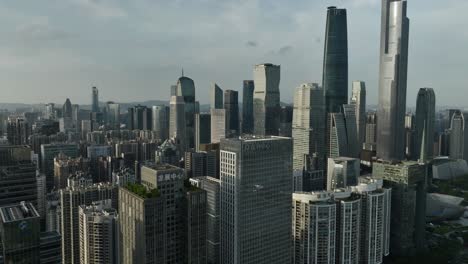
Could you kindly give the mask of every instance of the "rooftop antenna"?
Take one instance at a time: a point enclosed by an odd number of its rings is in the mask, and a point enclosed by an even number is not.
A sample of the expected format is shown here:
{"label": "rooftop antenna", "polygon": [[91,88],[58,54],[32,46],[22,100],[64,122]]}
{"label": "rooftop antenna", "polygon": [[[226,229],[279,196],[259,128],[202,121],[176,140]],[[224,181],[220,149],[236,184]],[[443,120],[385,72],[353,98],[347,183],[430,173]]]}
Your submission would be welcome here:
{"label": "rooftop antenna", "polygon": [[184,69],[182,67],[182,75],[180,76],[184,77]]}

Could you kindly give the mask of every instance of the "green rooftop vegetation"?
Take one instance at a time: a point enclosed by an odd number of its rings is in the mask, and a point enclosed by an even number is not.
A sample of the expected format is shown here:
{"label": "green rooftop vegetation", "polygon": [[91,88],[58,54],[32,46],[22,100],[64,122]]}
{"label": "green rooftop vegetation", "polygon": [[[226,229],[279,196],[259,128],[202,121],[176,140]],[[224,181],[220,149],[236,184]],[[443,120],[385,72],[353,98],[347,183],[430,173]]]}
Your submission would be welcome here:
{"label": "green rooftop vegetation", "polygon": [[155,198],[160,196],[160,193],[158,189],[153,189],[149,190],[144,186],[140,184],[136,184],[130,183],[125,186],[125,188],[128,190],[134,193],[143,198]]}

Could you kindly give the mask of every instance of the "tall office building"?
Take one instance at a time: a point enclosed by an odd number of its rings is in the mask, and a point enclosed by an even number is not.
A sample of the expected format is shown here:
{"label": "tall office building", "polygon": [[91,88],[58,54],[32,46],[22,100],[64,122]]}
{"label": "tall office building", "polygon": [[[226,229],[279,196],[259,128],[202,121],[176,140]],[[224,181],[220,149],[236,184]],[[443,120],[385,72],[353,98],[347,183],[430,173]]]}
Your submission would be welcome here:
{"label": "tall office building", "polygon": [[156,133],[157,139],[164,141],[169,138],[169,134],[170,114],[170,108],[166,106],[162,105],[158,106],[153,106],[152,109],[152,128]]}
{"label": "tall office building", "polygon": [[325,164],[326,149],[324,141],[325,135],[325,110],[323,96],[323,90],[315,83],[310,83],[308,84],[303,84],[297,88],[294,99],[294,103],[292,127],[292,137],[294,138],[293,155],[293,167],[294,171],[302,172],[307,164],[307,159],[311,159],[315,154],[318,159],[318,168],[324,171],[326,162]]}
{"label": "tall office building", "polygon": [[142,105],[137,105],[133,107],[128,109],[130,130],[151,130],[152,126],[153,119],[152,116],[152,109]]}
{"label": "tall office building", "polygon": [[224,93],[224,108],[226,111],[226,123],[228,134],[234,136],[234,135],[238,135],[240,131],[239,128],[240,123],[239,120],[239,113],[238,96],[238,92],[236,91],[230,90],[226,90]]}
{"label": "tall office building", "polygon": [[67,98],[63,106],[62,111],[62,117],[65,118],[72,118],[73,114],[73,111],[71,102],[69,98]]}
{"label": "tall office building", "polygon": [[92,87],[92,112],[100,112],[99,103],[99,92],[97,88],[96,87]]}
{"label": "tall office building", "polygon": [[42,144],[41,147],[41,171],[46,175],[47,189],[49,191],[53,189],[54,183],[54,158],[58,156],[61,153],[68,157],[73,158],[78,157],[79,153],[78,146],[75,144]]}
{"label": "tall office building", "polygon": [[120,263],[124,264],[143,263],[153,264],[166,263],[174,263],[167,261],[165,248],[170,241],[166,240],[166,221],[165,200],[157,189],[150,189],[138,184],[134,184],[119,188],[119,212],[120,244]]}
{"label": "tall office building", "polygon": [[412,113],[407,113],[405,117],[405,150],[406,158],[410,160],[415,159],[416,161],[415,154],[415,140],[416,135],[415,126],[415,115]]}
{"label": "tall office building", "polygon": [[109,101],[109,102],[106,103],[106,115],[107,113],[106,121],[108,125],[111,129],[119,129],[120,127],[120,105],[117,103]]}
{"label": "tall office building", "polygon": [[187,77],[183,76],[178,79],[177,86],[177,96],[182,97],[185,104],[184,110],[185,112],[185,141],[188,148],[193,148],[195,144],[194,135],[194,129],[195,125],[194,120],[194,114],[197,112],[195,98],[195,88],[194,81]]}
{"label": "tall office building", "polygon": [[244,80],[243,83],[243,87],[242,110],[242,132],[246,134],[250,134],[253,133],[254,122],[254,118],[253,101],[255,85],[253,80]]}
{"label": "tall office building", "polygon": [[256,136],[221,140],[220,176],[221,186],[220,190],[221,224],[221,259],[223,263],[288,263],[291,259],[291,203],[292,183],[291,179],[292,171],[292,142],[291,138],[273,137],[262,137]]}
{"label": "tall office building", "polygon": [[201,143],[202,144],[207,144],[211,143],[211,114],[209,113],[199,113],[195,114],[195,151],[199,151]]}
{"label": "tall office building", "polygon": [[79,231],[80,255],[80,264],[93,264],[102,263],[117,264],[119,263],[118,259],[119,251],[118,245],[119,241],[119,232],[117,210],[111,206],[111,200],[104,200],[95,202],[88,206],[84,205],[79,206]]}
{"label": "tall office building", "polygon": [[2,247],[3,263],[8,264],[40,264],[40,218],[39,214],[31,203],[22,202],[0,207],[0,236]]}
{"label": "tall office building", "polygon": [[411,161],[411,162],[390,163],[388,162],[373,162],[373,178],[384,180],[385,188],[392,188],[391,205],[397,205],[391,207],[390,247],[395,256],[407,256],[412,254],[425,248],[425,227],[426,197],[427,165]]}
{"label": "tall office building", "polygon": [[49,103],[45,105],[45,109],[44,116],[45,119],[54,120],[56,118],[55,113],[55,104],[53,103]]}
{"label": "tall office building", "polygon": [[326,113],[336,113],[341,112],[342,106],[348,102],[348,51],[347,28],[347,13],[346,9],[339,9],[333,6],[330,6],[327,11],[327,18],[325,36],[324,61],[323,64],[323,86],[325,97]]}
{"label": "tall office building", "polygon": [[336,189],[343,188],[350,186],[356,186],[358,183],[358,178],[360,175],[360,160],[358,159],[343,157],[336,158],[328,158],[327,183],[327,190],[332,191]]}
{"label": "tall office building", "polygon": [[66,156],[62,153],[58,153],[60,154],[54,158],[54,189],[57,190],[62,189],[67,187],[68,177],[78,172],[82,172],[86,174],[90,171],[90,160],[86,158],[81,157],[77,158],[70,158]]}
{"label": "tall office building", "polygon": [[367,150],[371,151],[375,151],[376,147],[377,137],[377,114],[375,113],[369,113],[367,114],[366,125],[366,132],[365,130],[366,137],[364,145],[364,149]]}
{"label": "tall office building", "polygon": [[359,139],[357,131],[357,124],[356,109],[357,105],[353,104],[346,104],[342,106],[345,119],[346,130],[348,146],[348,157],[359,158],[361,148]]}
{"label": "tall office building", "polygon": [[281,106],[280,111],[280,124],[279,128],[278,135],[282,137],[292,137],[292,129],[293,111],[294,107],[289,105],[287,106]]}
{"label": "tall office building", "polygon": [[450,158],[455,159],[463,159],[468,160],[468,114],[458,111],[453,114],[451,123],[450,142]]}
{"label": "tall office building", "polygon": [[271,64],[259,64],[254,67],[254,87],[255,85],[254,94],[254,134],[263,136],[266,135],[278,135],[279,126],[280,100],[280,92],[279,88],[280,78],[280,66]]}
{"label": "tall office building", "polygon": [[207,263],[221,263],[220,254],[220,180],[212,177],[207,176],[203,176],[190,179],[191,184],[206,191],[207,195],[207,259]]}
{"label": "tall office building", "polygon": [[329,118],[330,122],[329,123],[330,127],[328,131],[330,132],[328,136],[329,138],[329,146],[328,155],[330,158],[334,158],[342,156],[348,156],[349,151],[348,138],[346,128],[346,123],[344,114],[340,113],[330,113]]}
{"label": "tall office building", "polygon": [[409,20],[406,15],[407,11],[407,4],[406,0],[382,0],[381,36],[380,59],[380,70],[378,116],[379,122],[377,136],[377,157],[384,160],[404,160],[404,150],[404,123],[406,108],[407,78],[408,49],[409,27]]}
{"label": "tall office building", "polygon": [[38,199],[36,175],[36,165],[29,161],[22,161],[15,164],[0,167],[0,206],[14,204],[24,201],[32,203],[36,206],[38,205]]}
{"label": "tall office building", "polygon": [[352,84],[352,89],[351,104],[355,104],[355,113],[357,124],[357,130],[359,150],[362,150],[365,141],[366,135],[366,118],[367,120],[366,111],[366,89],[365,82],[361,81],[354,81]]}
{"label": "tall office building", "polygon": [[23,118],[18,117],[16,118],[8,118],[7,127],[7,138],[8,142],[12,145],[24,145],[29,143],[28,139],[32,132],[31,129],[31,125]]}
{"label": "tall office building", "polygon": [[434,139],[435,113],[435,108],[436,102],[434,90],[431,88],[421,88],[418,93],[417,101],[416,106],[416,120],[415,153],[414,157],[423,162],[429,161],[433,159]]}
{"label": "tall office building", "polygon": [[186,216],[183,209],[184,207],[182,203],[185,199],[184,184],[185,177],[183,169],[167,164],[157,163],[155,164],[148,164],[141,167],[141,183],[148,189],[157,189],[161,197],[165,200],[163,209],[165,218],[164,221],[167,226],[165,233],[165,240],[168,241],[164,250],[167,263],[188,263],[187,260],[185,235],[186,226],[184,220]]}
{"label": "tall office building", "polygon": [[224,109],[211,109],[210,111],[211,123],[211,143],[219,143],[221,139],[226,138],[228,135],[228,126],[226,118],[226,110]]}
{"label": "tall office building", "polygon": [[61,227],[62,243],[62,263],[67,264],[76,264],[80,263],[79,208],[79,206],[84,205],[89,206],[94,202],[108,199],[112,200],[112,207],[117,209],[118,193],[118,187],[108,183],[93,184],[91,179],[83,177],[83,175],[77,174],[72,176],[69,178],[67,188],[59,190],[60,202]]}
{"label": "tall office building", "polygon": [[189,185],[185,197],[185,234],[186,252],[182,253],[187,257],[185,263],[208,263],[207,260],[207,192],[204,190],[191,185]]}
{"label": "tall office building", "polygon": [[170,115],[169,134],[169,138],[176,138],[176,140],[185,150],[186,146],[186,112],[185,108],[186,106],[184,102],[184,98],[180,96],[172,96],[170,102]]}
{"label": "tall office building", "polygon": [[215,83],[213,83],[210,89],[210,108],[215,109],[223,109],[223,90]]}

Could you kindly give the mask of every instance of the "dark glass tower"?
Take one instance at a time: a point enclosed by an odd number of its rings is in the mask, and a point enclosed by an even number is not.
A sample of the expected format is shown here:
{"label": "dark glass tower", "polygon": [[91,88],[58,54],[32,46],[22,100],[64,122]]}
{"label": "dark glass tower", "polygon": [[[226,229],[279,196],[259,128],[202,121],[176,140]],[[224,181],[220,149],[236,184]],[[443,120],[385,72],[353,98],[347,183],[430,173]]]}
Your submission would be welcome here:
{"label": "dark glass tower", "polygon": [[239,132],[239,115],[238,96],[238,92],[236,91],[230,90],[226,90],[224,93],[224,108],[226,111],[226,122],[229,136],[230,135],[237,135]]}
{"label": "dark glass tower", "polygon": [[341,112],[342,105],[347,104],[348,96],[348,57],[347,24],[347,14],[346,9],[339,9],[333,6],[328,8],[325,37],[324,59],[323,66],[323,85],[326,101],[326,112],[328,113]]}
{"label": "dark glass tower", "polygon": [[377,135],[377,157],[384,160],[403,160],[405,155],[405,131],[404,127],[406,108],[407,76],[408,51],[409,21],[407,17],[407,4],[406,0],[382,0],[382,7],[380,65],[379,98],[378,119],[379,119]]}
{"label": "dark glass tower", "polygon": [[434,134],[435,118],[435,94],[433,88],[421,88],[418,93],[416,111],[416,134],[415,141],[416,139],[415,158],[416,158],[423,162],[430,161],[433,157]]}
{"label": "dark glass tower", "polygon": [[177,86],[177,96],[182,96],[185,104],[186,135],[185,139],[186,143],[189,148],[193,148],[195,145],[195,139],[194,134],[195,130],[195,113],[197,112],[195,100],[195,88],[194,81],[187,77],[183,76],[178,79]]}
{"label": "dark glass tower", "polygon": [[95,87],[93,87],[92,90],[92,112],[100,112],[99,105],[99,93],[97,88]]}
{"label": "dark glass tower", "polygon": [[248,134],[253,133],[253,128],[254,124],[253,117],[253,103],[254,85],[254,81],[252,80],[244,80],[243,83],[243,91],[242,112],[242,129],[243,133],[247,133]]}

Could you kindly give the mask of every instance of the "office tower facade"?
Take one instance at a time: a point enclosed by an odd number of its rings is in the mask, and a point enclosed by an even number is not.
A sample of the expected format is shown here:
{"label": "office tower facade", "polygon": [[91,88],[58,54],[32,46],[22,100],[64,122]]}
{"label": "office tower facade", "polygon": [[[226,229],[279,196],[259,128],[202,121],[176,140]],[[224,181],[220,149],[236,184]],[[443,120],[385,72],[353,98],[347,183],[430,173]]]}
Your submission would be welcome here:
{"label": "office tower facade", "polygon": [[172,96],[170,102],[170,115],[169,134],[169,138],[176,138],[176,140],[185,150],[186,144],[186,114],[184,98],[180,96]]}
{"label": "office tower facade", "polygon": [[69,263],[74,264],[80,263],[79,214],[79,206],[84,205],[89,206],[94,202],[108,199],[112,200],[112,207],[117,209],[118,203],[118,187],[108,183],[93,184],[91,179],[85,177],[79,174],[70,176],[67,188],[59,190],[60,202],[61,227],[62,243],[62,263],[67,264]]}
{"label": "office tower facade", "polygon": [[220,180],[212,177],[206,176],[189,179],[191,184],[206,191],[207,199],[207,263],[221,263],[220,256]]}
{"label": "office tower facade", "polygon": [[164,206],[165,218],[165,222],[167,226],[173,228],[167,228],[165,240],[172,242],[167,244],[164,250],[167,263],[187,263],[185,234],[186,226],[184,220],[184,212],[182,203],[185,199],[184,184],[185,177],[183,169],[167,164],[158,163],[154,164],[148,164],[141,167],[141,183],[148,189],[157,189],[161,196],[165,201]]}
{"label": "office tower facade", "polygon": [[325,170],[325,164],[326,149],[324,140],[325,136],[325,110],[323,96],[323,91],[318,84],[312,83],[304,84],[297,88],[294,99],[294,103],[292,127],[292,137],[294,138],[293,155],[293,168],[295,174],[303,174],[308,160],[315,156],[317,159],[317,169],[321,170]]}
{"label": "office tower facade", "polygon": [[119,241],[119,231],[117,210],[111,206],[111,200],[104,200],[92,203],[90,206],[83,205],[79,207],[79,231],[80,255],[80,263],[85,264],[104,263],[117,264],[119,263],[118,259],[119,251],[118,245]]}
{"label": "office tower facade", "polygon": [[364,150],[374,151],[376,150],[377,134],[377,114],[375,113],[369,113],[367,114],[366,125],[366,132],[365,130],[366,137],[364,145]]}
{"label": "office tower facade", "polygon": [[221,139],[226,138],[228,135],[228,126],[226,118],[226,110],[224,109],[212,109],[210,110],[211,122],[211,143],[219,143]]}
{"label": "office tower facade", "polygon": [[54,184],[54,158],[58,156],[60,152],[61,153],[68,157],[73,158],[78,157],[79,153],[78,146],[75,144],[45,144],[41,146],[41,171],[46,175],[47,187],[48,192],[53,188]]}
{"label": "office tower facade", "polygon": [[348,102],[348,51],[347,28],[347,14],[346,9],[339,9],[333,6],[328,8],[327,13],[327,18],[325,36],[324,61],[323,64],[323,86],[325,97],[326,113],[336,113],[341,112],[342,106]]}
{"label": "office tower facade", "polygon": [[23,201],[29,202],[37,206],[38,200],[36,174],[36,165],[28,161],[22,161],[15,164],[0,167],[0,206],[15,204],[19,203]]}
{"label": "office tower facade", "polygon": [[137,105],[133,107],[128,109],[129,120],[130,130],[151,130],[152,128],[152,124],[153,120],[152,115],[152,109],[149,108],[145,106],[139,105]]}
{"label": "office tower facade", "polygon": [[136,184],[119,188],[119,217],[120,239],[120,260],[122,264],[143,263],[153,264],[162,263],[172,263],[167,261],[165,251],[166,243],[170,243],[165,238],[165,221],[166,223],[165,199],[159,194],[157,189],[147,189],[141,185]]}
{"label": "office tower facade", "polygon": [[365,141],[366,137],[366,118],[367,120],[366,111],[366,87],[365,82],[361,81],[353,81],[352,86],[351,104],[355,104],[355,114],[357,122],[357,133],[359,141],[359,150],[361,150]]}
{"label": "office tower facade", "polygon": [[331,113],[327,116],[329,116],[330,123],[329,121],[330,128],[327,130],[330,132],[328,136],[329,138],[329,146],[328,155],[330,158],[334,158],[344,156],[348,156],[349,151],[348,138],[346,128],[346,124],[345,117],[343,113]]}
{"label": "office tower facade", "polygon": [[327,190],[329,191],[350,186],[354,186],[358,184],[358,178],[360,175],[360,161],[359,159],[343,157],[336,158],[328,158],[327,183]]}
{"label": "office tower facade", "polygon": [[194,81],[187,77],[183,76],[178,79],[177,86],[177,96],[181,96],[185,105],[184,112],[185,110],[185,141],[188,148],[193,148],[195,144],[194,137],[194,126],[195,128],[194,119],[194,115],[197,111],[195,99],[195,88]]}
{"label": "office tower facade", "polygon": [[450,142],[450,158],[455,159],[463,159],[468,160],[468,114],[458,111],[453,114],[451,123]]}
{"label": "office tower facade", "polygon": [[207,263],[207,192],[190,184],[188,191],[186,191],[185,200],[185,228],[186,236],[185,240],[186,246],[186,263]]}
{"label": "office tower facade", "polygon": [[8,142],[12,145],[24,145],[29,143],[28,139],[31,134],[31,126],[24,118],[20,118],[18,117],[16,118],[8,118],[7,129],[7,138]]}
{"label": "office tower facade", "polygon": [[107,102],[106,107],[106,115],[107,113],[106,121],[108,125],[111,129],[120,129],[120,104],[113,102]]}
{"label": "office tower facade", "polygon": [[203,144],[209,144],[211,141],[211,114],[209,113],[198,113],[196,114],[195,115],[195,150],[198,151],[200,150],[200,145]]}
{"label": "office tower facade", "polygon": [[288,263],[291,259],[291,202],[292,183],[291,179],[292,171],[292,142],[291,138],[273,137],[261,137],[221,139],[220,177],[221,185],[220,189],[221,225],[221,260],[225,263]]}
{"label": "office tower facade", "polygon": [[238,92],[236,91],[230,90],[226,90],[224,93],[224,107],[226,115],[226,125],[228,132],[229,135],[238,135],[240,131],[239,130],[239,124],[240,126],[239,117]]}
{"label": "office tower facade", "polygon": [[435,108],[436,102],[434,90],[431,88],[421,88],[418,93],[416,107],[416,120],[415,124],[416,128],[415,145],[415,158],[423,162],[429,161],[433,159],[434,141],[435,113]]}
{"label": "office tower facade", "polygon": [[345,119],[346,130],[348,146],[348,157],[359,158],[361,148],[359,139],[357,131],[357,124],[356,109],[357,105],[353,104],[347,104],[343,106],[343,111]]}
{"label": "office tower facade", "polygon": [[337,212],[336,203],[330,199],[329,193],[293,193],[292,227],[293,233],[293,246],[294,249],[293,264],[306,263],[335,263],[336,231],[336,218]]}
{"label": "office tower facade", "polygon": [[54,264],[61,263],[61,235],[57,232],[40,232],[40,264]]}
{"label": "office tower facade", "polygon": [[255,85],[254,94],[254,134],[263,136],[266,135],[278,135],[279,126],[280,98],[280,92],[279,88],[280,78],[280,66],[271,64],[259,64],[254,67],[254,87]]}
{"label": "office tower facade", "polygon": [[420,164],[416,162],[403,162],[394,164],[381,162],[373,162],[373,178],[384,180],[385,188],[392,188],[391,204],[396,206],[391,207],[390,246],[393,255],[400,256],[407,256],[425,248],[425,230],[426,194],[427,168],[425,164]]}
{"label": "office tower facade", "polygon": [[62,117],[65,118],[72,118],[73,116],[73,111],[71,102],[69,98],[67,98],[63,106],[62,111]]}
{"label": "office tower facade", "polygon": [[55,104],[53,103],[49,103],[45,105],[45,109],[44,116],[45,119],[54,120],[55,118],[55,110],[54,112]]}
{"label": "office tower facade", "polygon": [[406,109],[408,48],[409,28],[409,20],[406,15],[407,11],[407,4],[406,0],[384,0],[382,4],[381,33],[380,62],[379,101],[378,114],[379,122],[377,136],[377,157],[386,160],[404,160],[404,121]]}
{"label": "office tower facade", "polygon": [[243,83],[243,87],[242,110],[242,132],[246,134],[250,134],[253,133],[254,122],[254,118],[253,101],[255,87],[254,82],[253,80],[244,80]]}
{"label": "office tower facade", "polygon": [[280,110],[280,124],[279,128],[278,135],[284,137],[292,137],[292,130],[293,110],[293,106],[282,106]]}
{"label": "office tower facade", "polygon": [[32,203],[20,202],[22,203],[11,204],[6,206],[0,207],[0,236],[2,244],[3,263],[14,264],[12,263],[27,264],[40,264],[40,216],[33,205]]}
{"label": "office tower facade", "polygon": [[92,112],[100,112],[99,103],[99,92],[97,88],[98,87],[92,87],[92,101],[91,105],[92,109]]}
{"label": "office tower facade", "polygon": [[156,133],[157,138],[162,141],[164,141],[169,138],[169,134],[170,112],[170,108],[166,106],[162,105],[160,106],[153,106],[152,109],[152,128]]}
{"label": "office tower facade", "polygon": [[210,91],[210,108],[215,109],[223,109],[223,90],[215,83],[214,82],[211,86]]}
{"label": "office tower facade", "polygon": [[416,147],[415,140],[416,135],[415,126],[415,115],[412,113],[407,113],[405,117],[405,147],[405,154],[407,159],[414,159],[415,153],[415,145]]}

